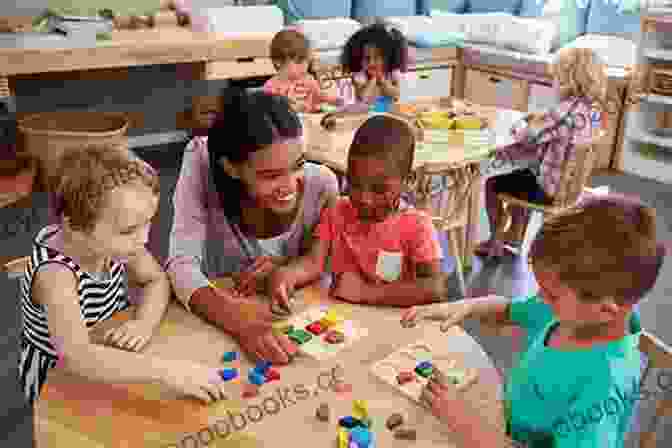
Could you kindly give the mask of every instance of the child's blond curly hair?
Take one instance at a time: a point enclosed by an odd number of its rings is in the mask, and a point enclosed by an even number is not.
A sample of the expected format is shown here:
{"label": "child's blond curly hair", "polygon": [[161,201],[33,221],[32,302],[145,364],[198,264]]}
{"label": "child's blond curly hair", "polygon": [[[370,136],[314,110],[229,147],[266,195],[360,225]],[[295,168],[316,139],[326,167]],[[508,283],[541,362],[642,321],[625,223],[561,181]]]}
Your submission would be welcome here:
{"label": "child's blond curly hair", "polygon": [[554,78],[559,82],[561,98],[576,97],[586,97],[593,103],[595,108],[602,111],[607,111],[607,88],[608,78],[606,72],[606,67],[594,51],[588,48],[564,48],[558,51],[555,61],[551,66],[551,72]]}
{"label": "child's blond curly hair", "polygon": [[93,230],[107,199],[106,193],[118,187],[132,183],[137,182],[150,188],[154,194],[159,195],[160,185],[157,174],[147,163],[136,157],[126,149],[111,145],[94,146],[82,148],[73,148],[66,151],[60,159],[57,174],[58,213],[70,219],[70,227],[77,231],[89,232]]}

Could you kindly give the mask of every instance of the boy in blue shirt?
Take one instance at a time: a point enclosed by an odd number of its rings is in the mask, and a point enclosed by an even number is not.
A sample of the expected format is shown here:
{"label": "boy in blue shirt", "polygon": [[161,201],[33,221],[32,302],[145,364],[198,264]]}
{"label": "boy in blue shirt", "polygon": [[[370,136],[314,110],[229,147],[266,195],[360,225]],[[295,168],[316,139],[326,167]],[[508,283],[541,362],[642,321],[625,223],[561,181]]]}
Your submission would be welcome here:
{"label": "boy in blue shirt", "polygon": [[653,287],[663,261],[665,250],[656,240],[655,211],[638,200],[613,194],[604,196],[591,196],[571,211],[555,217],[546,222],[533,244],[530,255],[531,265],[540,288],[538,295],[513,300],[494,296],[410,308],[403,314],[402,323],[408,325],[422,319],[443,320],[442,329],[457,323],[468,317],[480,318],[486,324],[516,325],[526,330],[526,344],[505,385],[506,431],[488,425],[475,408],[461,398],[455,388],[430,382],[426,399],[434,415],[451,426],[464,447],[597,448],[622,448],[625,435],[628,431],[641,377],[641,360],[638,345],[641,328],[638,315],[633,306]]}

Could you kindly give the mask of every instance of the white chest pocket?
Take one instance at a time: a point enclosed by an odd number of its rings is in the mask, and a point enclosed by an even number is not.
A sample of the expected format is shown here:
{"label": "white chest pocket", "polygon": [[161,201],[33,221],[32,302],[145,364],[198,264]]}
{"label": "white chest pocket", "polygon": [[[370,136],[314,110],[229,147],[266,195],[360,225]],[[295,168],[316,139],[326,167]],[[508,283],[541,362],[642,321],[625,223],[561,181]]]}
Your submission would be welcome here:
{"label": "white chest pocket", "polygon": [[377,257],[376,272],[377,276],[388,282],[397,281],[401,275],[403,263],[403,252],[389,252],[382,250],[380,250]]}

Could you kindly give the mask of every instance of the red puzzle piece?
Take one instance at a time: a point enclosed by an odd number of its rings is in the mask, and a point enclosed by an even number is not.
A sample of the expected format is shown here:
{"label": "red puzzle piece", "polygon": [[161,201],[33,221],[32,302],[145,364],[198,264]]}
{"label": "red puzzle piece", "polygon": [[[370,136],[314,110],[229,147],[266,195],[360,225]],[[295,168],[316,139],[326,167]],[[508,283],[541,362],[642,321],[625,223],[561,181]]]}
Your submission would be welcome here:
{"label": "red puzzle piece", "polygon": [[278,380],[280,379],[280,375],[278,371],[272,368],[271,368],[267,370],[265,377],[267,382]]}
{"label": "red puzzle piece", "polygon": [[326,331],[326,328],[318,321],[316,321],[306,326],[306,330],[314,334],[315,335],[319,335]]}

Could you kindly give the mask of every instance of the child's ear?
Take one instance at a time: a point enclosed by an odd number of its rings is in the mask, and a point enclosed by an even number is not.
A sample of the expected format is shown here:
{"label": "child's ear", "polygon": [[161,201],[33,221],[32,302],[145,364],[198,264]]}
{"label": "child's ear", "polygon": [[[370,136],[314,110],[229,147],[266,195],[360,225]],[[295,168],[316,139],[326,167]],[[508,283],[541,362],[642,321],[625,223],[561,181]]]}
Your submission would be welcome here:
{"label": "child's ear", "polygon": [[225,156],[219,159],[218,163],[222,168],[226,174],[235,179],[240,179],[239,169],[229,161]]}

